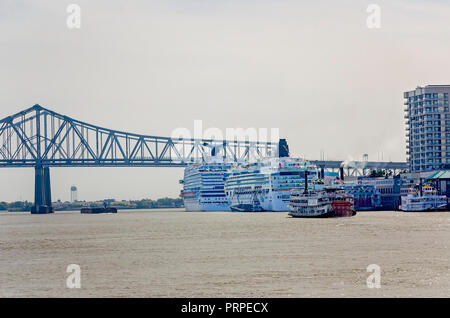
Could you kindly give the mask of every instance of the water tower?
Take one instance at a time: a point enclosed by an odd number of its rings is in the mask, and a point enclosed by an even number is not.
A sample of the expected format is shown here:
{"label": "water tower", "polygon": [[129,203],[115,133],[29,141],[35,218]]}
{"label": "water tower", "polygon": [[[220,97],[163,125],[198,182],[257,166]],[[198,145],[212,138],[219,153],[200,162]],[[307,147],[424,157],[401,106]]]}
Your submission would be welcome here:
{"label": "water tower", "polygon": [[71,192],[71,202],[73,203],[77,201],[77,187],[75,186],[71,186],[70,190]]}

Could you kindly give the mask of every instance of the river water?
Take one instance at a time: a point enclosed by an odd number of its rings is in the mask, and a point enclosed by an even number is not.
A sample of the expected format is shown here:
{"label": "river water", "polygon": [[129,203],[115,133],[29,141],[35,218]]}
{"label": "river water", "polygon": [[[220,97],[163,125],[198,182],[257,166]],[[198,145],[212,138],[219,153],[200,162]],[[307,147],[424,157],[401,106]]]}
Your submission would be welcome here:
{"label": "river water", "polygon": [[[250,297],[421,297],[427,296],[450,297],[450,213],[361,212],[350,218],[314,219],[290,219],[286,213],[188,213],[181,210],[140,210],[136,211],[121,211],[117,214],[88,215],[77,212],[58,212],[53,215],[32,215],[28,213],[0,213],[0,296],[5,297]],[[66,269],[69,264],[79,264],[81,271],[81,289],[66,288]],[[366,268],[371,264],[377,264],[381,270],[380,288],[368,288],[366,281],[370,274]]]}

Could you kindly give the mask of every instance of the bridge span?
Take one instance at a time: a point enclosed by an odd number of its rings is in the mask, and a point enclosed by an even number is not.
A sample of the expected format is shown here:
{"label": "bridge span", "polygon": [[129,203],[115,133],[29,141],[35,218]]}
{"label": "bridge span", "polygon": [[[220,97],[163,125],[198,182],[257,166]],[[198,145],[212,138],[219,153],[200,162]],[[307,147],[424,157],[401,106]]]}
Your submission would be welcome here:
{"label": "bridge span", "polygon": [[[268,142],[233,140],[188,139],[143,135],[109,129],[83,122],[55,112],[36,104],[25,110],[0,120],[0,168],[23,167],[35,167],[35,202],[31,213],[47,213],[52,212],[51,190],[50,183],[50,167],[182,167],[208,156],[213,148],[220,149],[222,155],[232,161],[239,162],[278,155],[278,142]],[[368,170],[373,169],[402,170],[407,168],[405,163],[379,162],[354,162],[351,166],[347,165],[345,171],[348,175],[364,175]],[[327,169],[340,169],[342,161],[312,161],[320,167]]]}
{"label": "bridge span", "polygon": [[407,162],[387,162],[365,161],[339,161],[333,160],[329,161],[321,160],[308,160],[313,163],[319,167],[329,171],[333,171],[337,172],[342,168],[345,176],[367,176],[374,170],[384,170],[388,172],[392,172],[394,175],[406,170],[407,170]]}

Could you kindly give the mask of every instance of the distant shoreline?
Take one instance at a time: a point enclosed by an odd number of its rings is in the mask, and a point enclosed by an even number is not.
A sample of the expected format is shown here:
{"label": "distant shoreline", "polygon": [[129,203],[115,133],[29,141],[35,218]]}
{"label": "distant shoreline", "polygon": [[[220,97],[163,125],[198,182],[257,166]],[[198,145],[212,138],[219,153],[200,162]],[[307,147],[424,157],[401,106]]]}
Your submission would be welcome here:
{"label": "distant shoreline", "polygon": [[[153,209],[184,208],[183,200],[180,198],[170,198],[166,197],[154,200],[150,199],[130,200],[121,200],[119,201],[112,198],[94,201],[87,201],[63,202],[59,200],[52,203],[54,211],[76,211],[88,207],[103,207],[105,206],[115,208],[119,210],[128,209],[132,210]],[[34,204],[33,202],[25,201],[16,201],[14,202],[0,202],[0,211],[17,212],[31,212],[31,209]]]}
{"label": "distant shoreline", "polygon": [[[171,206],[165,207],[142,208],[127,208],[112,206],[108,206],[114,208],[115,208],[120,211],[127,210],[152,210],[171,209],[184,209],[184,206],[180,207],[175,207]],[[55,209],[55,212],[66,212],[79,211],[82,209],[80,208],[73,208],[71,209]],[[31,210],[18,210],[15,209],[11,210],[0,210],[0,212],[16,213],[19,212],[31,212]]]}

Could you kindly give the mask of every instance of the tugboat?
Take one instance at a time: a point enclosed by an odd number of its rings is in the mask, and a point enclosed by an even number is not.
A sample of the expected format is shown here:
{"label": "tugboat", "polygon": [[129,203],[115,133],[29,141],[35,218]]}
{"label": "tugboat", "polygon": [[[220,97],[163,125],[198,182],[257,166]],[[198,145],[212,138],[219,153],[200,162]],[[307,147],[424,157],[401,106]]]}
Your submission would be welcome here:
{"label": "tugboat", "polygon": [[305,174],[305,188],[303,193],[298,189],[292,189],[290,193],[290,210],[289,215],[293,217],[301,217],[306,218],[311,217],[315,218],[336,217],[343,217],[352,216],[356,214],[354,210],[354,200],[352,195],[345,192],[343,188],[335,185],[331,186],[326,186],[321,190],[317,191],[314,189],[311,191],[308,190],[308,181],[307,174]]}
{"label": "tugboat", "polygon": [[117,209],[113,207],[107,207],[107,203],[105,201],[103,207],[88,207],[82,208],[80,212],[83,214],[91,214],[110,213],[117,213]]}
{"label": "tugboat", "polygon": [[437,191],[433,187],[428,185],[422,186],[422,180],[420,180],[419,190],[412,188],[409,194],[405,196],[401,197],[401,204],[399,207],[400,210],[407,212],[418,212],[446,210],[447,206],[447,197],[443,195],[438,195]]}

